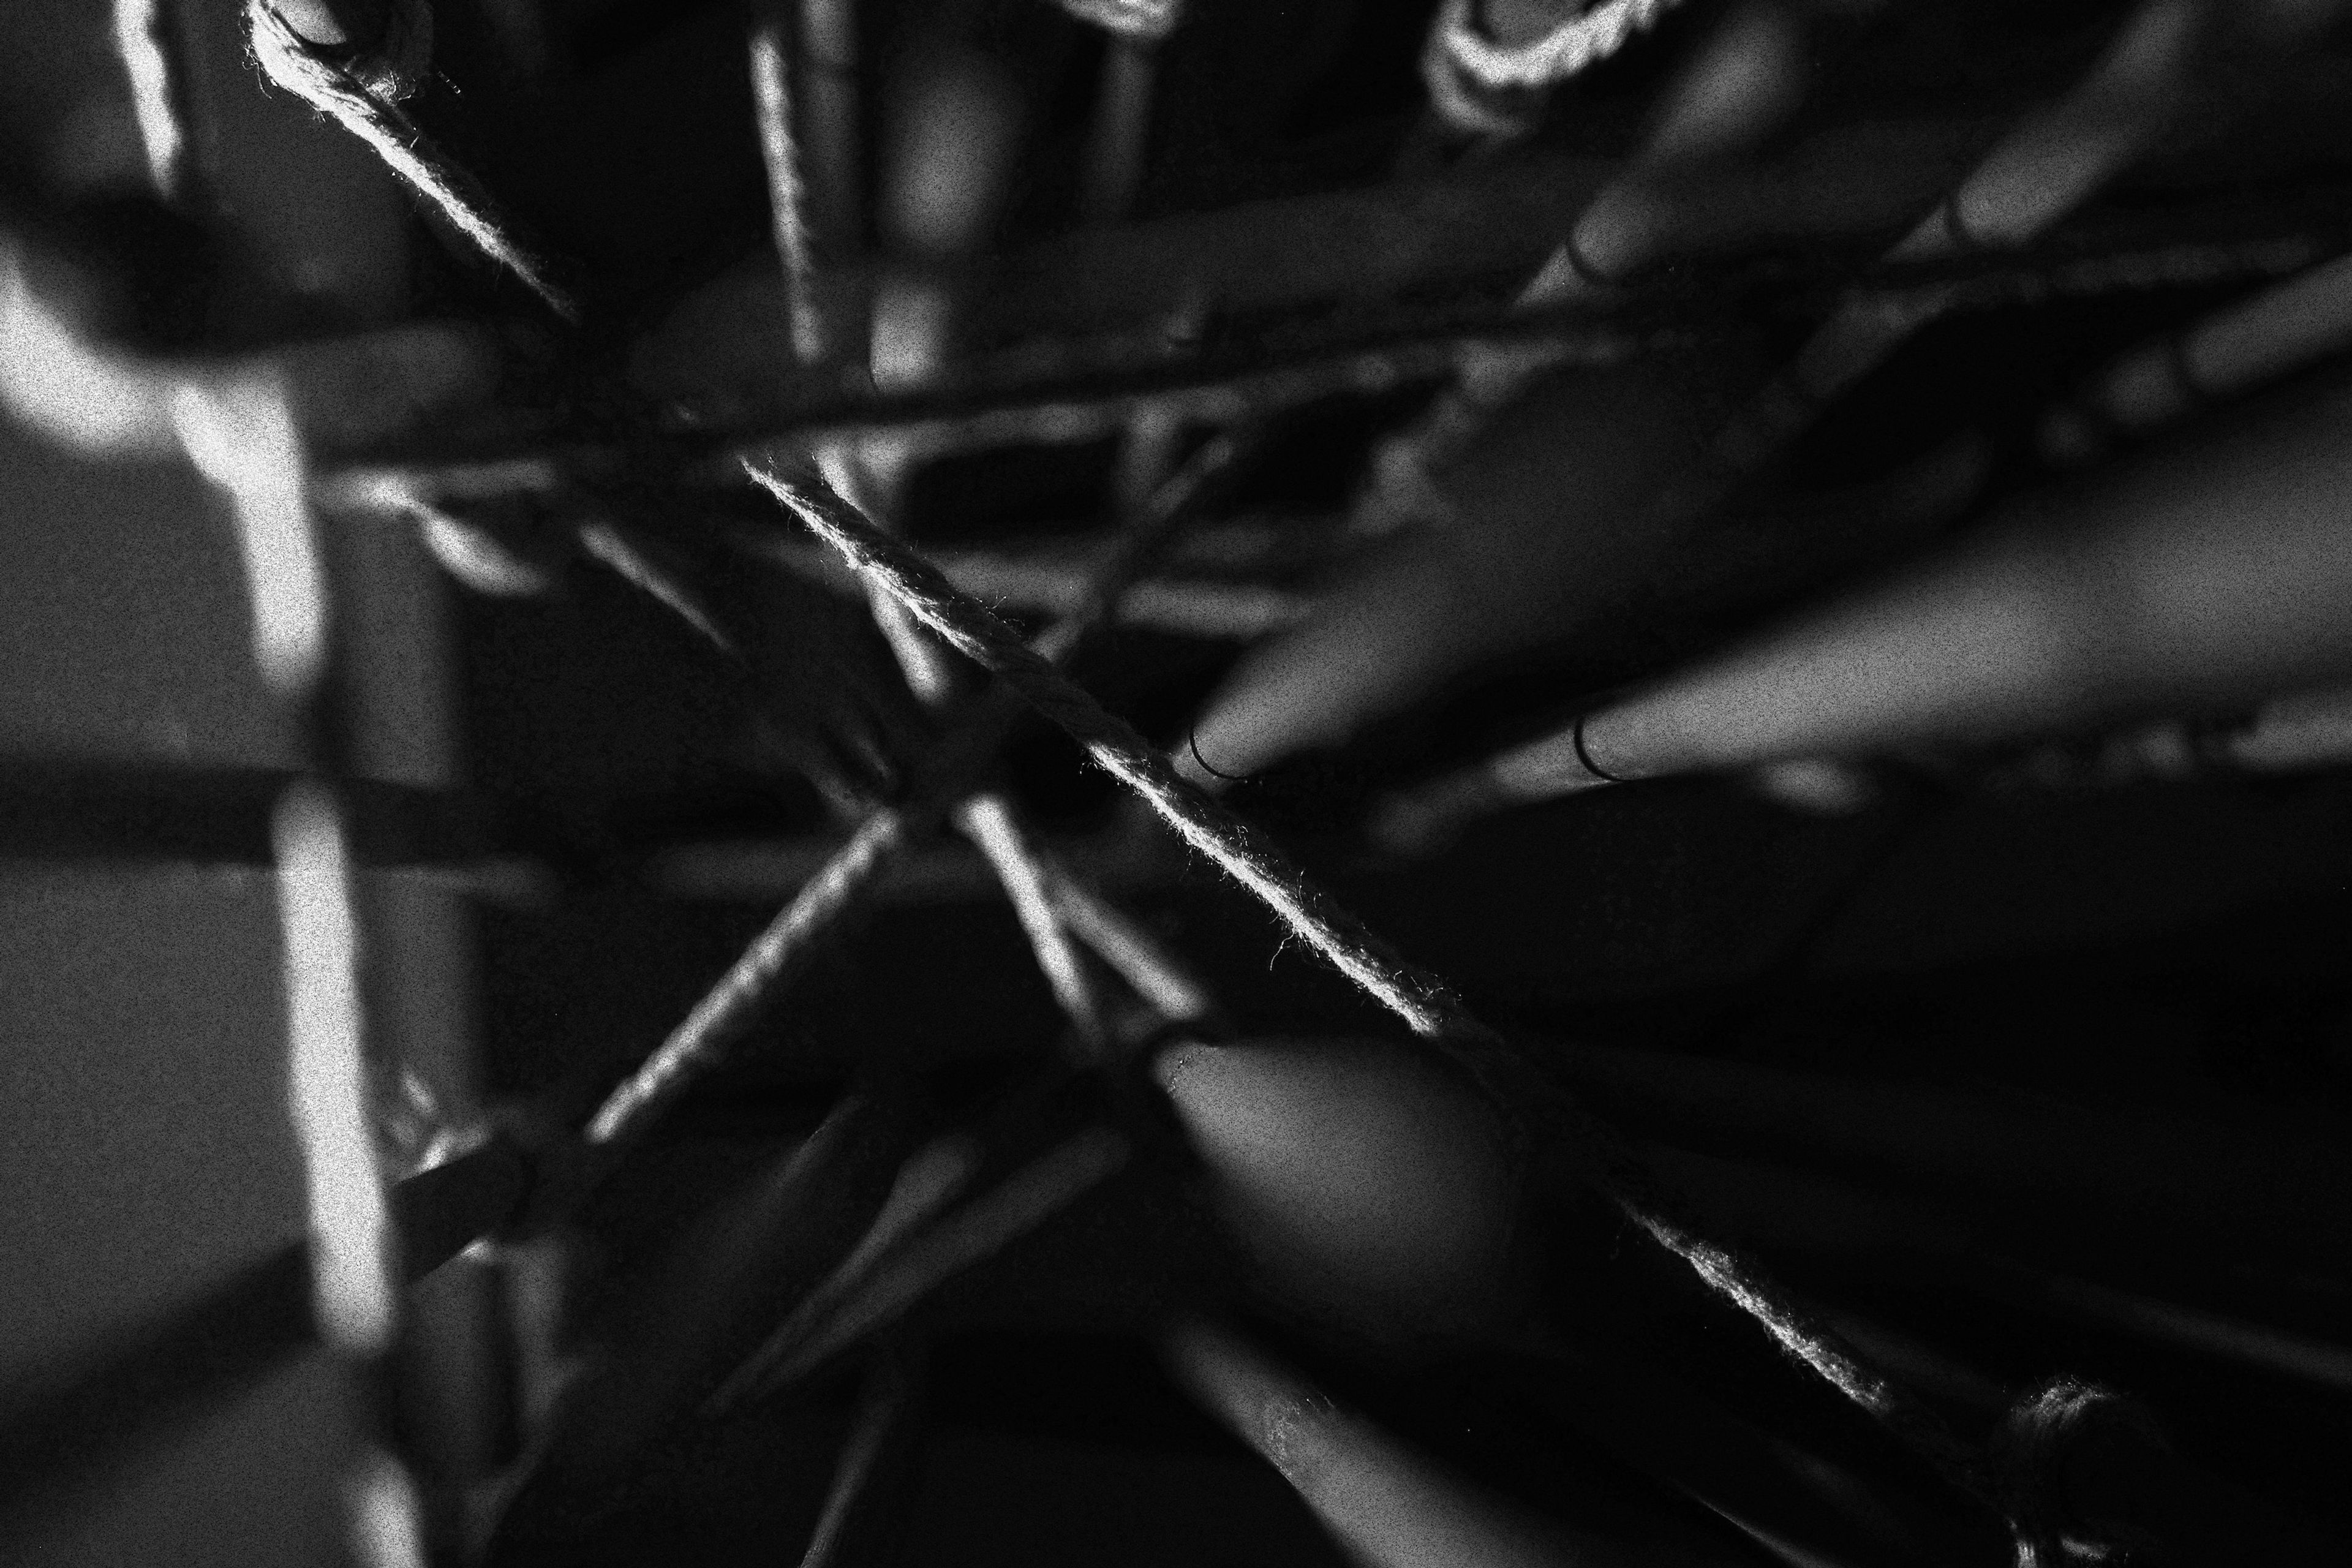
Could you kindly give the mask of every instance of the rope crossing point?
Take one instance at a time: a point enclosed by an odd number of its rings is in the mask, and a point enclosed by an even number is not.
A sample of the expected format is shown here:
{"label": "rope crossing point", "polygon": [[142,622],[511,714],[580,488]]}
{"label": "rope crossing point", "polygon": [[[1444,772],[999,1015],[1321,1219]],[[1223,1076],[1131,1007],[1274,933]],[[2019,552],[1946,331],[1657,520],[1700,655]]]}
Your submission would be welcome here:
{"label": "rope crossing point", "polygon": [[1095,761],[1142,796],[1182,837],[1265,901],[1291,931],[1422,1036],[1438,1042],[1508,1110],[1538,1106],[1554,1131],[1582,1151],[1594,1183],[1644,1232],[1690,1266],[1709,1287],[1754,1319],[1772,1339],[1970,1493],[2000,1505],[1980,1458],[1936,1416],[1876,1372],[1744,1257],[1701,1236],[1680,1202],[1616,1134],[1508,1050],[1499,1036],[1474,1016],[1443,980],[1403,961],[1255,831],[1181,778],[1139,734],[1040,658],[986,607],[962,595],[919,554],[873,525],[813,472],[754,466],[751,476],[862,574],[898,598],[943,638],[1003,679],[1026,701],[1076,739]]}
{"label": "rope crossing point", "polygon": [[1032,705],[1077,739],[1097,763],[1139,793],[1186,839],[1265,900],[1304,940],[1424,1037],[1479,1028],[1444,982],[1388,952],[1376,936],[1306,879],[1271,844],[1180,777],[1146,741],[1036,653],[1004,622],[958,590],[929,562],[869,522],[812,471],[787,472],[772,465],[751,465],[750,474],[871,581],[877,582],[954,647],[1005,679]]}
{"label": "rope crossing point", "polygon": [[[693,1082],[722,1061],[771,998],[813,960],[826,934],[866,903],[899,852],[970,794],[1020,708],[1018,701],[993,701],[992,693],[941,743],[907,801],[877,809],[738,959],[735,964],[631,1078],[613,1090],[583,1134],[595,1155],[581,1180],[593,1181]],[[1093,571],[1078,605],[1039,639],[1042,658],[1065,661],[1113,615],[1121,595],[1150,565],[1187,520],[1238,471],[1243,455],[1234,441],[1213,441],[1160,485],[1142,514]]]}

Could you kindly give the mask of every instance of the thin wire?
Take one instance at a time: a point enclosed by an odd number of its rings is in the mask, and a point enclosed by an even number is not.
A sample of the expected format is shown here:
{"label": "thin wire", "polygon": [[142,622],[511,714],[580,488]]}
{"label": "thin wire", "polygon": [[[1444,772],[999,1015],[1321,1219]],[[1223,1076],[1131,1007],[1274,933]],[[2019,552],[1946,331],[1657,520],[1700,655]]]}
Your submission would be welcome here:
{"label": "thin wire", "polygon": [[821,363],[831,358],[824,317],[817,294],[816,271],[807,206],[809,194],[801,165],[799,142],[793,130],[794,105],[791,89],[792,60],[785,43],[790,16],[779,14],[763,18],[755,27],[749,45],[757,121],[769,187],[774,246],[783,275],[793,354],[803,363]]}

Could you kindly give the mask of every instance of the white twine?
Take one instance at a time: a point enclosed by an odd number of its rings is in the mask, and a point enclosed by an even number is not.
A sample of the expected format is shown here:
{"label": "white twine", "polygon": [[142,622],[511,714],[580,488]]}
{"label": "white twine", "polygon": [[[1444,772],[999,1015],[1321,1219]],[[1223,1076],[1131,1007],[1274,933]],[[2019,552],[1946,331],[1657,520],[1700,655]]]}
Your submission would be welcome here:
{"label": "white twine", "polygon": [[1646,32],[1680,0],[1607,0],[1567,20],[1537,39],[1519,45],[1499,45],[1483,34],[1476,16],[1477,0],[1446,0],[1434,21],[1423,58],[1423,73],[1433,104],[1444,120],[1463,130],[1486,134],[1507,134],[1526,129],[1526,115],[1486,100],[1490,97],[1548,89],[1618,53],[1636,34]]}
{"label": "white twine", "polygon": [[387,166],[488,258],[512,271],[562,317],[576,319],[576,306],[546,275],[545,266],[514,237],[513,226],[475,178],[446,156],[396,102],[419,86],[429,72],[432,35],[429,12],[422,0],[394,0],[385,37],[378,47],[346,62],[302,38],[266,0],[247,0],[247,21],[254,57],[270,80],[332,118],[374,150]]}

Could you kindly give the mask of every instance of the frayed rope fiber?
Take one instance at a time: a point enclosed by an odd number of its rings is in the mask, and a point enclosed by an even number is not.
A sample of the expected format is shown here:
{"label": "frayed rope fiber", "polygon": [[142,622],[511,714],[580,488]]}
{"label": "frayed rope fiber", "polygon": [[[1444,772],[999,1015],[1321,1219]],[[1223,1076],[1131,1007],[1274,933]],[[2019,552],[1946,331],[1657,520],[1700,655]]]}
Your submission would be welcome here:
{"label": "frayed rope fiber", "polygon": [[2064,1568],[2067,1564],[2120,1555],[2120,1543],[2085,1539],[2091,1532],[2066,1508],[2063,1475],[2070,1451],[2101,1429],[2126,1431],[2147,1442],[2163,1443],[2153,1418],[2137,1403],[2107,1388],[2070,1377],[2060,1377],[2018,1400],[2008,1413],[1990,1444],[1995,1473],[2014,1533],[2017,1568]]}
{"label": "frayed rope fiber", "polygon": [[362,54],[345,58],[341,51],[314,45],[296,32],[267,0],[246,0],[249,46],[268,79],[333,119],[375,151],[394,174],[429,203],[488,258],[509,270],[565,321],[577,320],[577,308],[567,293],[549,279],[547,264],[516,237],[516,226],[473,175],[446,154],[396,103],[415,91],[429,74],[433,31],[426,0],[392,0],[384,38]]}
{"label": "frayed rope fiber", "polygon": [[1702,1237],[1679,1201],[1616,1134],[1509,1051],[1500,1037],[1475,1017],[1443,980],[1403,961],[1255,831],[1181,777],[1139,735],[1028,647],[993,612],[957,590],[933,564],[868,521],[812,470],[751,463],[746,471],[860,573],[895,596],[952,646],[1003,679],[1020,697],[1077,740],[1096,762],[1142,796],[1185,840],[1261,899],[1292,931],[1423,1037],[1438,1042],[1514,1117],[1539,1106],[1554,1131],[1572,1141],[1597,1186],[1648,1235],[1691,1267],[1708,1286],[1757,1321],[1771,1338],[1969,1490],[1988,1496],[1981,1462],[1937,1418],[1875,1372],[1747,1258]]}

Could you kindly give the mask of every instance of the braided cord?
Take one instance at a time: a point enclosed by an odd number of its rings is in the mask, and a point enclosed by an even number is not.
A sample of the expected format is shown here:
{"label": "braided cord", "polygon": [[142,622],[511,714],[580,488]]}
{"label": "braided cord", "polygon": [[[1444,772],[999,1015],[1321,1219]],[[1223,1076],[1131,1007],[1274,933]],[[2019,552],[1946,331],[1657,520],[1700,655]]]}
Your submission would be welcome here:
{"label": "braided cord", "polygon": [[961,593],[918,552],[874,525],[812,470],[751,465],[751,476],[866,578],[884,589],[951,645],[1001,678],[1021,699],[1072,735],[1099,765],[1133,789],[1184,839],[1260,899],[1293,932],[1423,1037],[1434,1041],[1515,1119],[1533,1113],[1544,1132],[1565,1140],[1597,1187],[1651,1237],[1689,1265],[1706,1285],[1758,1321],[1770,1338],[1973,1495],[1996,1501],[1979,1458],[1937,1417],[1877,1373],[1743,1255],[1703,1237],[1681,1201],[1650,1171],[1621,1136],[1584,1110],[1477,1018],[1444,980],[1403,960],[1261,835],[1185,780],[1133,730],[1033,650],[992,612]]}
{"label": "braided cord", "polygon": [[[297,33],[267,0],[247,0],[247,18],[254,57],[270,80],[333,119],[375,151],[386,166],[492,261],[513,273],[562,319],[576,320],[577,304],[550,279],[548,263],[518,237],[518,227],[477,178],[446,153],[396,102],[423,79],[414,58],[420,49],[429,57],[430,15],[420,0],[404,0],[391,8],[395,24],[388,37],[413,41],[402,55],[380,49],[361,60],[342,63]],[[428,20],[403,30],[398,19],[419,16]]]}

